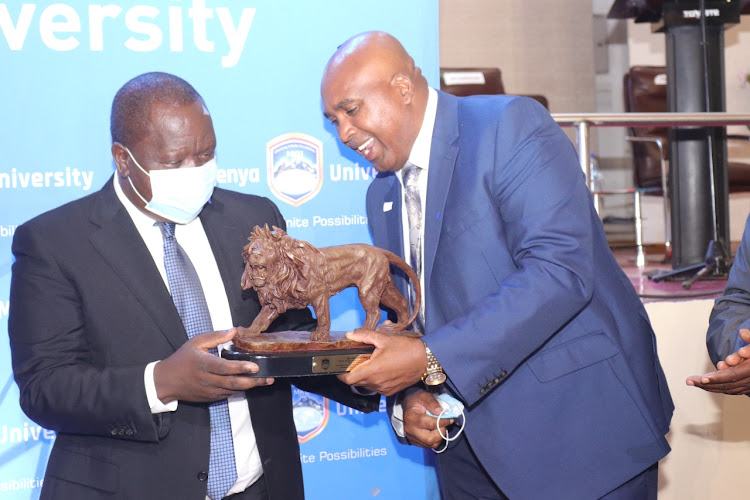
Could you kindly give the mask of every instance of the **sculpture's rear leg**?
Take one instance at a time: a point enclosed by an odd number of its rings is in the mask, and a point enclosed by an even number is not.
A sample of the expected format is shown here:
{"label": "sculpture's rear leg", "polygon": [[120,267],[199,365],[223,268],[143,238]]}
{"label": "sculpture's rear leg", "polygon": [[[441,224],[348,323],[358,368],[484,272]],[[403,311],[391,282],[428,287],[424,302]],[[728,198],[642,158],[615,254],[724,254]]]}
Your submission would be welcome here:
{"label": "sculpture's rear leg", "polygon": [[[385,306],[394,311],[397,317],[397,323],[403,326],[395,330],[398,331],[404,330],[407,325],[409,317],[409,301],[399,292],[394,283],[390,280],[385,288],[380,302]],[[394,331],[393,329],[391,327],[390,331]]]}
{"label": "sculpture's rear leg", "polygon": [[366,314],[366,318],[364,323],[361,328],[364,329],[374,330],[379,322],[381,317],[380,305],[386,286],[383,282],[377,282],[379,283],[366,285],[362,284],[358,287],[358,296]]}

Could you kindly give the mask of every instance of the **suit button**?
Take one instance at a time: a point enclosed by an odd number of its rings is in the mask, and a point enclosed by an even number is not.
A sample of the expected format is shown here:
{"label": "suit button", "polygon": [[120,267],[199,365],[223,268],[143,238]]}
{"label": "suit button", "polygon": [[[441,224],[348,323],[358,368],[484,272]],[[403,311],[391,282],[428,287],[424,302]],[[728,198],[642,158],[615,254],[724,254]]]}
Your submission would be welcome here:
{"label": "suit button", "polygon": [[125,434],[129,436],[132,436],[134,433],[135,432],[131,429],[129,428],[125,430]]}
{"label": "suit button", "polygon": [[484,394],[486,391],[487,390],[483,387],[481,388],[480,388],[479,392],[480,394]]}
{"label": "suit button", "polygon": [[208,473],[204,471],[200,471],[197,476],[198,480],[203,481],[207,481],[208,477]]}
{"label": "suit button", "polygon": [[503,370],[500,374],[500,378],[505,378],[503,377],[507,376],[507,371]]}
{"label": "suit button", "polygon": [[117,434],[117,429],[114,429],[114,428],[110,430],[110,434],[113,436],[116,436]]}

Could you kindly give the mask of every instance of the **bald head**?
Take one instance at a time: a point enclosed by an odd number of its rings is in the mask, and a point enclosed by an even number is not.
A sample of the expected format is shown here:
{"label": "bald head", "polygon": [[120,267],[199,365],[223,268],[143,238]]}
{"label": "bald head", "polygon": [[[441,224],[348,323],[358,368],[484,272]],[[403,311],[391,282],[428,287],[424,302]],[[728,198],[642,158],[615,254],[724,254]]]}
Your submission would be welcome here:
{"label": "bald head", "polygon": [[321,85],[321,93],[325,115],[334,123],[341,141],[359,152],[379,171],[394,171],[400,169],[406,161],[422,124],[427,101],[428,89],[427,83],[420,70],[398,40],[387,33],[374,31],[362,33],[351,38],[338,47],[326,66]]}
{"label": "bald head", "polygon": [[419,68],[415,68],[414,62],[399,41],[391,35],[384,32],[373,31],[359,34],[349,39],[340,45],[327,64],[324,79],[324,85],[327,76],[338,71],[347,66],[359,65],[360,70],[368,69],[367,73],[380,78],[390,79],[395,73],[401,73],[410,77],[414,77],[416,72],[420,74]]}

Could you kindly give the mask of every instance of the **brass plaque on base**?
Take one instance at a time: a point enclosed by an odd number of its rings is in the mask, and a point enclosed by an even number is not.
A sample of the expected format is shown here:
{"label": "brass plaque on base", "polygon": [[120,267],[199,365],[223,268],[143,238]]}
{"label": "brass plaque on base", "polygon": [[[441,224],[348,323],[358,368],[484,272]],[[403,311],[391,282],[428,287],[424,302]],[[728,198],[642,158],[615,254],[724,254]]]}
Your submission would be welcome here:
{"label": "brass plaque on base", "polygon": [[259,365],[259,372],[250,376],[261,377],[295,377],[346,373],[368,359],[374,350],[374,346],[345,339],[345,332],[330,332],[331,338],[330,342],[309,341],[310,332],[298,331],[266,332],[256,337],[236,337],[232,346],[220,354],[224,359],[250,361]]}

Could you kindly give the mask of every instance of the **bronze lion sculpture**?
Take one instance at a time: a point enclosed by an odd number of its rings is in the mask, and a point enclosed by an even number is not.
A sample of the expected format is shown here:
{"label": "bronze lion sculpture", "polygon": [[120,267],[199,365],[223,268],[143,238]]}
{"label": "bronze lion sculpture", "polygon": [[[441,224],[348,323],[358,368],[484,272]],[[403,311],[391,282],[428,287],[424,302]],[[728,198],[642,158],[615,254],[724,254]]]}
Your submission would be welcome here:
{"label": "bronze lion sculpture", "polygon": [[349,287],[357,287],[359,299],[366,313],[366,319],[361,328],[375,330],[380,318],[380,304],[392,309],[397,314],[397,323],[385,323],[376,330],[391,333],[402,331],[413,322],[418,313],[418,307],[409,315],[408,300],[397,290],[390,273],[390,263],[405,272],[414,285],[416,304],[421,304],[421,290],[418,276],[404,260],[389,251],[365,244],[352,244],[317,248],[307,242],[292,238],[282,229],[265,225],[262,229],[257,225],[243,250],[245,265],[241,283],[244,290],[251,288],[256,290],[262,309],[249,328],[241,328],[242,336],[257,336],[268,328],[274,319],[289,309],[302,309],[311,304],[317,317],[317,328],[309,335],[312,341],[329,341],[331,324],[329,304],[329,298]]}

